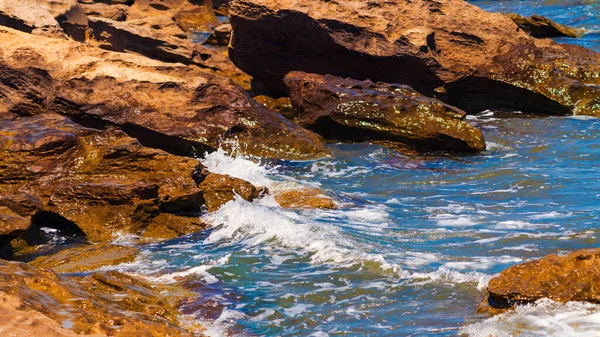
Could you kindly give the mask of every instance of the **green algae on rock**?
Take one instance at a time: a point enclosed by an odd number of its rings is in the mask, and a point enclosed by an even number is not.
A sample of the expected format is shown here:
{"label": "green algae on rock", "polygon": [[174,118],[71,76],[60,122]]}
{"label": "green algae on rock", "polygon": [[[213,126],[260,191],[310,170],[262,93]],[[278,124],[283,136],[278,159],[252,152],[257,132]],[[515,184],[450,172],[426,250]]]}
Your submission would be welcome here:
{"label": "green algae on rock", "polygon": [[289,89],[294,108],[295,121],[301,125],[311,129],[330,139],[353,141],[369,141],[378,142],[412,152],[424,153],[441,150],[461,152],[476,152],[485,150],[485,143],[481,131],[464,121],[465,112],[432,98],[425,97],[408,86],[338,78],[330,75],[319,75],[300,72],[292,72],[284,80]]}

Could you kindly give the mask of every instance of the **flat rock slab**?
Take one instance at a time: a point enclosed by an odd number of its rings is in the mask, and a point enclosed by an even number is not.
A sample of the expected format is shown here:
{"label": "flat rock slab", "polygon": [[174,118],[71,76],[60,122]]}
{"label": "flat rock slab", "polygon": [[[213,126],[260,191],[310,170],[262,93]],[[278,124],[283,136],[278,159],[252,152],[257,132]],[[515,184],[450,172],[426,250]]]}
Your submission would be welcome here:
{"label": "flat rock slab", "polygon": [[56,272],[61,273],[76,273],[94,270],[104,266],[110,266],[133,261],[139,252],[137,248],[129,246],[120,246],[108,244],[101,244],[99,245],[89,245],[66,249],[54,254],[37,258],[29,263],[33,266],[39,268],[51,269]]}
{"label": "flat rock slab", "polygon": [[520,304],[532,303],[542,298],[548,298],[558,302],[577,301],[585,301],[595,303],[600,303],[600,249],[587,249],[573,252],[564,256],[550,255],[537,260],[514,266],[509,268],[490,281],[488,287],[489,297],[488,302],[492,307],[505,308]]}

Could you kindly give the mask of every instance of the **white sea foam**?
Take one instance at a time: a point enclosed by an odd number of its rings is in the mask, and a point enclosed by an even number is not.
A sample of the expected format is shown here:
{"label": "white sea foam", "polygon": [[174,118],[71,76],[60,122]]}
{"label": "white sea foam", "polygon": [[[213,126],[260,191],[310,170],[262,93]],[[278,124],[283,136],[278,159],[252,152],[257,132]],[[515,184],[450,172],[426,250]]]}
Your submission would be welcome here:
{"label": "white sea foam", "polygon": [[580,302],[557,303],[547,299],[541,299],[533,305],[519,306],[514,310],[465,327],[461,330],[462,334],[474,337],[507,337],[518,336],[522,337],[543,336],[561,337],[565,336],[594,337],[600,336],[600,306],[588,303]]}
{"label": "white sea foam", "polygon": [[477,283],[477,289],[481,291],[485,289],[490,280],[494,275],[478,272],[470,272],[464,273],[445,267],[441,267],[435,271],[427,273],[413,273],[411,277],[413,284],[425,284],[433,282],[456,284],[467,283]]}
{"label": "white sea foam", "polygon": [[551,211],[551,212],[540,214],[533,215],[528,218],[530,218],[536,220],[545,219],[562,218],[572,216],[573,214],[572,212],[564,213],[557,212],[555,211]]}

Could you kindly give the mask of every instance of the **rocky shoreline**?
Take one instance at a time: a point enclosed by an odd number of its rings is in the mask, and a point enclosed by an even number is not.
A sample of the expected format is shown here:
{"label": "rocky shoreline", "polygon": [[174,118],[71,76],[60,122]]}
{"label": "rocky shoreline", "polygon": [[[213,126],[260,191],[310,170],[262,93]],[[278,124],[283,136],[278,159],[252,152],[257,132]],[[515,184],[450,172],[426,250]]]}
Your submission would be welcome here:
{"label": "rocky shoreline", "polygon": [[[15,324],[0,327],[2,334],[31,335],[43,328],[51,336],[186,336],[201,335],[204,327],[179,321],[180,307],[198,300],[200,295],[178,283],[165,288],[119,272],[96,271],[102,267],[133,261],[143,244],[175,238],[207,229],[199,216],[216,210],[237,196],[250,201],[270,195],[283,207],[332,209],[338,206],[324,191],[312,188],[273,191],[235,177],[211,172],[197,159],[218,149],[274,160],[314,160],[330,156],[326,141],[373,142],[412,156],[444,152],[469,156],[486,150],[483,132],[464,119],[467,114],[484,110],[515,111],[547,115],[600,115],[600,55],[581,47],[558,44],[542,37],[562,35],[577,37],[577,32],[540,17],[525,18],[488,13],[460,0],[399,2],[287,0],[101,0],[29,0],[0,3],[0,258],[0,316]],[[491,312],[544,298],[597,302],[597,251],[582,251],[563,257],[552,256],[511,268],[490,282],[485,306]],[[136,238],[131,246],[113,245],[115,237],[125,234]],[[57,245],[49,241],[48,229],[69,239]],[[202,44],[191,40],[198,34],[207,35]],[[561,290],[576,278],[578,287]]]}

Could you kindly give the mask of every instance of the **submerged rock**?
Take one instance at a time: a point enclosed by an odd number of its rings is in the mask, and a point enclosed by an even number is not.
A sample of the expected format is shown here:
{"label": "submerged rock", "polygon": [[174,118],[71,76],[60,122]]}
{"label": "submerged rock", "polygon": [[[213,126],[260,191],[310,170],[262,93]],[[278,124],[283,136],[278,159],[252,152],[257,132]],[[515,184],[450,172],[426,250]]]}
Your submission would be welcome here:
{"label": "submerged rock", "polygon": [[530,17],[526,17],[516,14],[506,14],[518,27],[526,32],[533,37],[538,38],[568,37],[573,38],[577,38],[582,32],[580,30],[557,23],[545,17],[537,15],[533,15]]}
{"label": "submerged rock", "polygon": [[285,77],[284,83],[288,86],[293,104],[296,122],[303,126],[311,129],[329,139],[352,141],[365,141],[382,142],[402,150],[421,152],[444,150],[464,152],[477,152],[485,149],[485,143],[481,131],[464,121],[465,113],[458,109],[431,98],[422,95],[405,85],[378,83],[341,78],[329,75],[319,75],[300,72],[292,72]]}
{"label": "submerged rock", "polygon": [[[0,83],[0,90],[8,90],[10,107],[4,114],[20,116],[52,111],[69,116],[78,122],[93,127],[117,126],[147,146],[159,148],[178,155],[199,156],[205,152],[239,143],[246,154],[281,159],[313,159],[328,156],[328,152],[317,135],[292,123],[279,114],[270,111],[250,98],[244,90],[225,78],[208,73],[196,67],[158,62],[138,55],[110,52],[69,41],[45,38],[2,28],[0,34],[3,52],[0,58],[0,69],[4,71],[11,83],[27,83],[24,93],[13,85]],[[42,89],[34,87],[38,77],[47,82]]]}
{"label": "submerged rock", "polygon": [[478,112],[488,109],[564,115],[573,113],[600,116],[600,110],[596,104],[585,104],[599,95],[600,73],[600,55],[585,49],[533,38],[517,28],[513,21],[501,14],[488,13],[462,0],[370,1],[352,0],[340,2],[303,0],[239,0],[230,3],[230,19],[234,32],[231,43],[230,55],[235,64],[252,76],[268,90],[284,93],[283,77],[293,70],[393,83],[403,83],[428,96],[435,96],[446,102],[469,112]]}
{"label": "submerged rock", "polygon": [[135,278],[116,272],[98,272],[85,277],[64,277],[45,269],[37,269],[24,263],[10,262],[0,260],[0,292],[17,297],[23,302],[19,310],[34,310],[58,322],[67,322],[71,330],[78,334],[105,334],[122,337],[171,336],[192,336],[189,332],[179,327],[177,310],[149,284]]}
{"label": "submerged rock", "polygon": [[558,302],[579,301],[585,301],[595,303],[600,303],[600,249],[587,249],[573,252],[564,256],[550,255],[537,260],[514,266],[509,268],[490,281],[488,287],[489,296],[488,301],[491,306],[497,308],[507,308],[519,304],[532,303],[543,298],[548,298]]}

